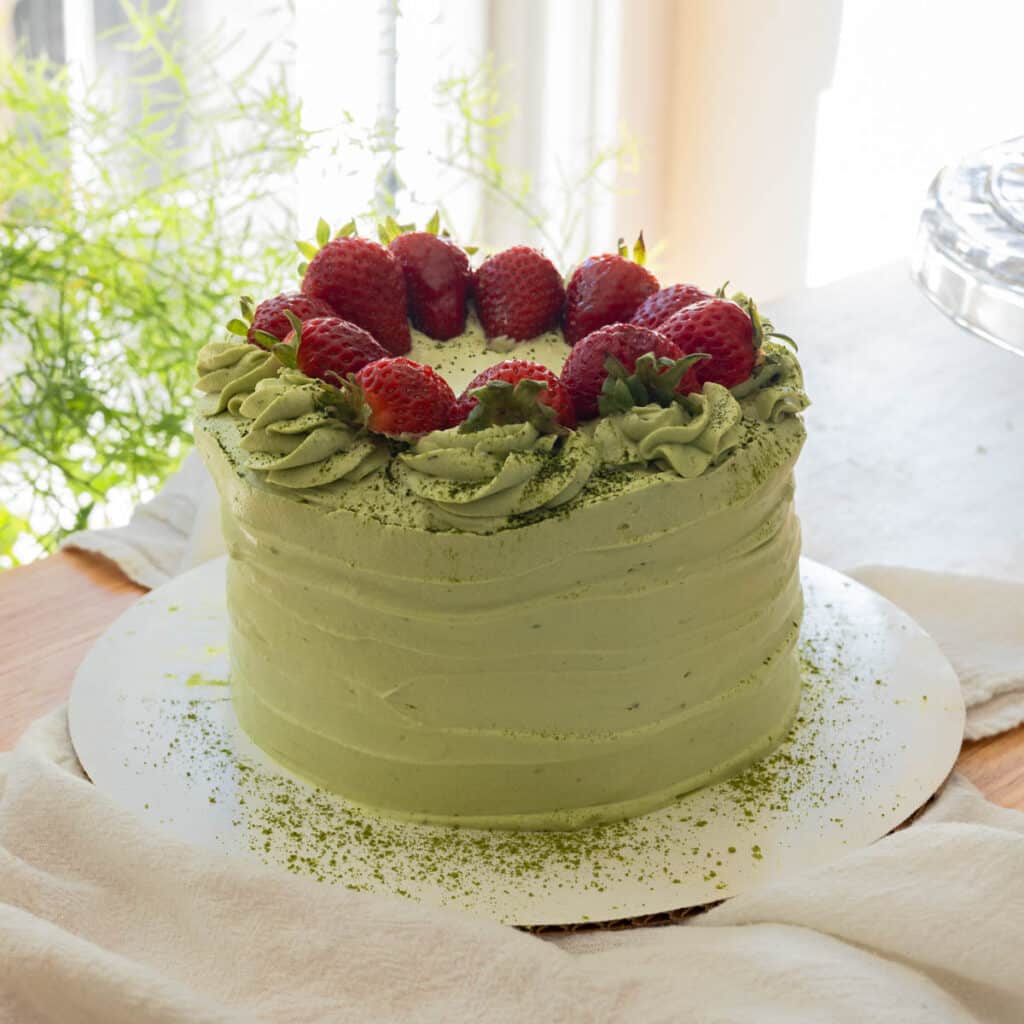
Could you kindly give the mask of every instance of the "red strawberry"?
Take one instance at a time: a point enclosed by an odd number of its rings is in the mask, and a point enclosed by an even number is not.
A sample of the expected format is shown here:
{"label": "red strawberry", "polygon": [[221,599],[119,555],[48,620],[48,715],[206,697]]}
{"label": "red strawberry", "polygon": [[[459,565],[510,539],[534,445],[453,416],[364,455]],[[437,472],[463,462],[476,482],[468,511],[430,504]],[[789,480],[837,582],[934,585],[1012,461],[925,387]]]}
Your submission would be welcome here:
{"label": "red strawberry", "polygon": [[447,382],[432,368],[404,358],[384,358],[363,367],[355,376],[355,382],[361,388],[363,399],[371,411],[366,424],[373,431],[395,437],[423,434],[449,426],[455,396]]}
{"label": "red strawberry", "polygon": [[388,351],[395,354],[407,353],[412,345],[406,313],[406,286],[401,267],[395,255],[376,242],[362,237],[350,236],[328,241],[310,260],[302,281],[302,294],[325,300],[339,316],[368,331]]}
{"label": "red strawberry", "polygon": [[637,263],[628,259],[626,247],[621,242],[619,255],[608,254],[590,257],[577,268],[570,279],[566,292],[564,332],[567,342],[572,346],[597,329],[609,324],[627,322],[647,298],[659,290],[659,284],[655,276],[643,267],[644,248],[641,236],[633,250]]}
{"label": "red strawberry", "polygon": [[711,298],[711,294],[692,284],[676,284],[663,289],[647,297],[632,316],[629,322],[652,329],[657,329],[670,317],[681,309],[703,300]]}
{"label": "red strawberry", "polygon": [[481,322],[488,337],[506,336],[518,340],[528,340],[556,327],[562,311],[564,296],[564,288],[561,276],[553,264],[539,251],[526,246],[515,246],[486,259],[474,274],[474,295]]}
{"label": "red strawberry", "polygon": [[291,324],[284,313],[289,310],[301,321],[319,317],[332,317],[336,315],[334,310],[326,301],[298,293],[285,293],[263,301],[255,308],[249,328],[247,338],[250,344],[260,344],[254,338],[254,331],[262,331],[282,341],[292,330]]}
{"label": "red strawberry", "polygon": [[[300,327],[297,351],[297,368],[307,375],[337,385],[340,380],[370,363],[387,357],[388,353],[368,332],[349,322],[333,316],[316,318],[303,322]],[[295,340],[293,330],[284,340],[289,345]]]}
{"label": "red strawberry", "polygon": [[[562,382],[572,395],[577,415],[581,420],[593,418],[598,412],[598,398],[607,374],[606,359],[610,354],[622,364],[628,373],[633,373],[637,358],[649,352],[660,358],[679,359],[683,354],[678,347],[659,332],[630,324],[616,323],[593,332],[573,347],[562,371]],[[689,390],[696,384],[690,372],[680,386],[679,391]]]}
{"label": "red strawberry", "polygon": [[451,242],[430,232],[425,231],[398,235],[388,246],[399,262],[405,278],[410,316],[414,325],[430,337],[439,340],[447,340],[464,332],[468,298],[472,277],[466,252]]}
{"label": "red strawberry", "polygon": [[542,364],[525,360],[510,359],[494,365],[477,374],[469,383],[455,405],[451,425],[461,423],[477,404],[477,399],[469,393],[475,389],[485,386],[489,381],[500,380],[514,385],[523,380],[536,380],[546,385],[546,389],[538,395],[537,400],[553,408],[559,421],[563,426],[571,428],[576,425],[576,416],[571,395],[556,374]]}
{"label": "red strawberry", "polygon": [[686,307],[673,315],[660,328],[661,332],[685,354],[705,352],[712,358],[700,362],[693,368],[701,386],[709,380],[730,388],[748,379],[754,368],[762,335],[760,317],[756,322],[740,304],[723,298],[711,298]]}

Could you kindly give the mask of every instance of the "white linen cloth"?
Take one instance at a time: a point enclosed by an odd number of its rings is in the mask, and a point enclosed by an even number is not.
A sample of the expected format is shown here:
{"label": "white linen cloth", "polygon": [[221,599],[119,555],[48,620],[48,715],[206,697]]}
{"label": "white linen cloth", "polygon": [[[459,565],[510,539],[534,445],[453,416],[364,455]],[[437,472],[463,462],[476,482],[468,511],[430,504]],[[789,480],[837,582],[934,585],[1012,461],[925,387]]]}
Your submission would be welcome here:
{"label": "white linen cloth", "polygon": [[130,579],[151,589],[161,585],[173,577],[225,552],[219,524],[219,500],[212,480],[197,452],[192,451],[186,457],[180,470],[173,475],[155,498],[136,507],[128,524],[122,527],[81,531],[68,537],[61,546],[81,549],[103,555],[115,562]]}
{"label": "white linen cloth", "polygon": [[683,926],[572,935],[547,940],[459,913],[428,909],[397,898],[358,894],[184,844],[142,823],[82,778],[68,740],[65,715],[60,710],[33,725],[14,752],[0,757],[0,1019],[21,1024],[102,1024],[379,1021],[456,1022],[773,1022],[1018,1024],[1024,1014],[1024,814],[994,807],[956,777],[917,824],[831,865],[738,897]]}
{"label": "white linen cloth", "polygon": [[968,711],[964,737],[970,741],[1003,732],[1024,722],[1024,584],[957,574],[881,566],[852,569],[849,574],[903,608],[934,637],[958,673]]}

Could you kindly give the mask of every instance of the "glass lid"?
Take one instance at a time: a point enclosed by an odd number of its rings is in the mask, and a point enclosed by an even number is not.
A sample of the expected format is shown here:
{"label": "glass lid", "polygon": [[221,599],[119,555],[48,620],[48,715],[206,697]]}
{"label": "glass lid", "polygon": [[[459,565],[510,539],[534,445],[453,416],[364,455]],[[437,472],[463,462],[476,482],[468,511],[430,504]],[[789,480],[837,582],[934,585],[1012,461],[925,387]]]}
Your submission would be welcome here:
{"label": "glass lid", "polygon": [[931,184],[912,256],[912,270],[917,281],[933,302],[957,323],[989,341],[1024,355],[1024,135],[981,151],[941,171]]}

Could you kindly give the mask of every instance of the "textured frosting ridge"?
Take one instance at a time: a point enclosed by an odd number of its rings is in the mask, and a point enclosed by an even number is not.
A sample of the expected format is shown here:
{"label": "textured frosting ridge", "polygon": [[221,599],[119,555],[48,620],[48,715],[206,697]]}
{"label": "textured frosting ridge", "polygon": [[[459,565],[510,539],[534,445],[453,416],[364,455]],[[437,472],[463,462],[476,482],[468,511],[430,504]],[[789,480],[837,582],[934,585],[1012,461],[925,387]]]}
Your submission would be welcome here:
{"label": "textured frosting ridge", "polygon": [[314,382],[297,371],[284,371],[277,377],[260,380],[252,393],[239,404],[236,414],[253,421],[239,444],[249,455],[245,467],[265,476],[269,483],[292,489],[314,488],[344,480],[359,480],[381,468],[391,455],[383,442],[346,425],[319,406],[316,400],[318,389]]}
{"label": "textured frosting ridge", "polygon": [[741,433],[738,427],[743,415],[738,401],[721,384],[705,383],[701,393],[686,396],[666,407],[654,404],[635,408],[624,413],[602,418],[597,423],[594,438],[603,462],[613,465],[631,465],[653,462],[685,478],[699,476],[726,456],[740,443]]}
{"label": "textured frosting ridge", "polygon": [[427,502],[443,521],[470,530],[489,529],[513,516],[541,509],[552,509],[571,501],[584,488],[596,465],[597,453],[591,440],[575,432],[564,438],[553,434],[542,435],[529,423],[492,426],[473,433],[460,433],[457,428],[427,434],[414,445],[412,451],[398,456],[398,477],[419,498]]}
{"label": "textured frosting ridge", "polygon": [[270,754],[313,780],[364,804],[414,818],[498,827],[564,828],[641,813],[737,769],[767,752],[785,736],[800,697],[795,645],[801,613],[798,523],[793,511],[791,469],[803,440],[802,423],[792,416],[775,425],[744,422],[745,440],[730,458],[694,478],[630,467],[579,494],[570,515],[550,515],[490,534],[399,525],[381,501],[397,484],[381,473],[345,487],[325,508],[239,472],[216,417],[196,432],[223,499],[225,536],[229,547],[228,595],[233,698],[242,727]]}
{"label": "textured frosting ridge", "polygon": [[808,408],[810,402],[804,390],[802,370],[796,357],[790,349],[777,343],[766,343],[764,347],[765,356],[760,365],[756,367],[750,379],[732,389],[732,394],[741,401],[745,416],[765,422],[777,423],[785,417],[795,415]]}
{"label": "textured frosting ridge", "polygon": [[226,409],[236,416],[243,398],[254,390],[259,381],[276,376],[282,366],[274,355],[254,345],[233,341],[214,341],[206,344],[200,351],[197,358],[198,387],[201,391],[217,395],[217,402],[212,412],[219,413]]}

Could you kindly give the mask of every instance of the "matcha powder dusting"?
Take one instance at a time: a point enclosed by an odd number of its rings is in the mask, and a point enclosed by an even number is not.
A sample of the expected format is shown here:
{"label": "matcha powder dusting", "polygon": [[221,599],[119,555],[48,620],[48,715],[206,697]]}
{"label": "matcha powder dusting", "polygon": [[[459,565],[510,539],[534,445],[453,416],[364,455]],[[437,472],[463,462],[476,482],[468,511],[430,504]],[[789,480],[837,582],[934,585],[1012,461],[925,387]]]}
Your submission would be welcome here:
{"label": "matcha powder dusting", "polygon": [[[148,763],[183,778],[198,805],[204,802],[230,817],[232,831],[259,860],[326,883],[340,884],[357,891],[387,893],[501,916],[505,907],[558,905],[560,895],[590,896],[614,918],[633,912],[615,902],[621,894],[635,906],[646,894],[682,890],[696,880],[722,898],[729,895],[731,881],[770,864],[773,848],[768,836],[773,823],[794,821],[809,814],[842,829],[842,812],[828,812],[859,798],[862,784],[878,767],[878,754],[869,729],[849,741],[852,710],[861,692],[866,702],[879,693],[875,676],[865,676],[863,688],[844,660],[841,644],[811,638],[802,644],[803,700],[792,729],[776,751],[730,780],[681,797],[662,811],[624,822],[566,832],[489,831],[411,824],[379,816],[281,773],[259,756],[241,756],[225,721],[223,680],[203,680],[210,689],[194,699],[163,697],[159,717],[172,720],[171,741],[140,724],[138,749]],[[841,694],[836,690],[836,678],[844,680]]]}

